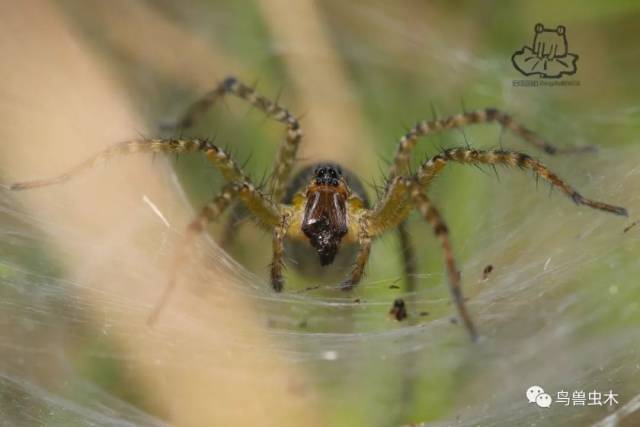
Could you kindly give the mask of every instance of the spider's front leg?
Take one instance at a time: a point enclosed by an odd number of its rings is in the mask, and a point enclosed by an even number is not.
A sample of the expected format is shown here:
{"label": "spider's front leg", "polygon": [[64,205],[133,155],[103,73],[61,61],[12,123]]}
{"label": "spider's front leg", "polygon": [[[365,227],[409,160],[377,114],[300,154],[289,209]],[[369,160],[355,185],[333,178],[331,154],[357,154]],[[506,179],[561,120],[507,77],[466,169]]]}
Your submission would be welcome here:
{"label": "spider's front leg", "polygon": [[583,146],[560,148],[549,143],[536,133],[514,120],[512,116],[494,108],[487,108],[460,114],[441,119],[420,121],[404,135],[400,138],[395,156],[388,176],[391,179],[397,176],[401,176],[407,172],[411,154],[419,138],[449,130],[461,128],[474,124],[497,123],[501,125],[503,129],[507,129],[514,133],[528,143],[544,151],[548,154],[564,154],[585,152],[594,150],[593,146]]}
{"label": "spider's front leg", "polygon": [[360,282],[370,255],[372,240],[368,233],[368,226],[365,218],[363,217],[358,222],[358,240],[359,248],[355,263],[349,276],[341,283],[340,288],[344,290],[350,290]]}
{"label": "spider's front leg", "polygon": [[[289,231],[297,225],[292,219],[294,214],[293,211],[286,211],[281,217],[280,222],[274,227],[272,241],[272,248],[273,256],[270,270],[271,282],[273,289],[277,292],[282,292],[284,285],[283,273],[284,267],[284,241]],[[346,290],[351,290],[361,279],[369,257],[371,248],[372,240],[368,234],[364,219],[362,218],[358,227],[358,233],[359,249],[354,266],[348,278],[343,281],[340,288]],[[293,237],[296,238],[296,232],[293,232]]]}
{"label": "spider's front leg", "polygon": [[176,139],[141,138],[122,142],[111,145],[61,174],[49,178],[3,184],[1,186],[12,191],[26,190],[64,183],[114,158],[135,154],[180,154],[202,152],[214,167],[219,170],[227,181],[249,182],[249,180],[227,152],[206,139],[197,138],[185,139],[180,138]]}
{"label": "spider's front leg", "polygon": [[222,175],[228,183],[220,195],[204,208],[188,228],[183,245],[179,249],[169,282],[160,301],[151,315],[149,322],[153,323],[175,284],[175,273],[185,258],[185,250],[193,239],[200,234],[207,224],[218,217],[228,206],[234,197],[238,197],[259,222],[267,229],[271,229],[277,225],[282,210],[279,204],[273,202],[271,197],[264,194],[256,188],[227,152],[207,140],[194,138],[195,139],[140,139],[122,142],[111,146],[75,166],[68,171],[51,178],[5,184],[0,186],[13,191],[26,190],[51,185],[63,183],[90,169],[115,157],[138,153],[172,153],[176,154],[202,152],[210,162]]}
{"label": "spider's front leg", "polygon": [[253,88],[234,77],[230,76],[223,80],[212,90],[207,93],[200,99],[190,106],[184,116],[174,126],[179,130],[190,127],[208,110],[220,99],[229,94],[246,101],[254,107],[263,112],[266,116],[286,125],[286,139],[281,145],[276,159],[271,187],[272,199],[280,202],[284,192],[303,133],[298,119],[286,108],[280,105],[277,100],[273,101],[259,93]]}
{"label": "spider's front leg", "polygon": [[530,170],[537,176],[550,183],[553,187],[557,188],[579,205],[583,205],[591,208],[627,217],[627,210],[622,207],[612,205],[584,197],[574,188],[539,161],[524,153],[501,150],[478,150],[463,148],[452,148],[444,151],[423,163],[416,174],[420,185],[425,191],[436,176],[449,162],[478,165],[480,164],[493,165],[516,166],[524,170]]}

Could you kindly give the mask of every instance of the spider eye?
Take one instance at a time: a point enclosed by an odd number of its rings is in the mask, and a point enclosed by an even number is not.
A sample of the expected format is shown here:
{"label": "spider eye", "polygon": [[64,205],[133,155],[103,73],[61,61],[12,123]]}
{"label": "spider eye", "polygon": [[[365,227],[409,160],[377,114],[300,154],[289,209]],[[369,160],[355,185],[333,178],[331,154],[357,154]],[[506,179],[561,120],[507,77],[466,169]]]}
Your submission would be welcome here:
{"label": "spider eye", "polygon": [[342,176],[341,170],[338,166],[330,165],[323,165],[317,166],[314,170],[314,182],[318,185],[328,185],[336,187],[340,184],[340,180]]}

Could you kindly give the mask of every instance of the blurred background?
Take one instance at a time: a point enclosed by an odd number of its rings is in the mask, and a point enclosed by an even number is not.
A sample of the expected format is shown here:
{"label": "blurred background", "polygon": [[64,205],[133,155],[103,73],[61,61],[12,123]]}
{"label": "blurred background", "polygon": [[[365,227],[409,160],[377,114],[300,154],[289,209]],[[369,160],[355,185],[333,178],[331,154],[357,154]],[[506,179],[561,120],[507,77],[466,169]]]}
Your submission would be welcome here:
{"label": "blurred background", "polygon": [[[429,227],[414,213],[407,223],[417,254],[416,289],[406,289],[398,236],[391,232],[375,242],[365,280],[350,294],[334,289],[346,269],[334,268],[328,276],[307,275],[289,265],[284,294],[272,294],[267,279],[272,237],[245,219],[222,219],[197,245],[165,310],[152,328],[145,323],[167,280],[176,247],[191,217],[223,186],[219,174],[198,154],[165,159],[140,156],[118,159],[63,185],[0,196],[0,426],[318,425],[347,426],[389,426],[638,425],[640,421],[640,288],[640,226],[623,231],[639,218],[640,51],[636,29],[640,13],[638,2],[559,2],[283,1],[33,1],[20,3],[0,1],[0,183],[54,176],[115,142],[142,136],[177,136],[161,129],[226,75],[235,75],[300,116],[305,135],[296,167],[323,160],[339,161],[361,178],[372,201],[402,134],[417,121],[487,107],[502,109],[559,147],[595,144],[596,153],[548,156],[496,125],[475,126],[422,139],[413,154],[414,165],[445,148],[463,146],[520,150],[538,158],[588,197],[627,207],[629,219],[581,208],[524,171],[453,166],[441,173],[430,192],[448,222],[470,312],[483,338],[471,344],[451,305],[441,250]],[[212,137],[229,149],[257,183],[269,175],[284,129],[230,96],[184,136]],[[550,28],[565,25],[569,51],[579,56],[572,86],[514,87],[514,80],[526,79],[511,64],[512,53],[531,44],[538,21]],[[618,404],[574,406],[554,402],[561,391],[615,392]],[[549,409],[528,402],[524,391],[538,384],[555,400]],[[406,301],[409,317],[400,323],[387,314],[396,297]],[[483,281],[483,271],[488,264],[494,271]]]}

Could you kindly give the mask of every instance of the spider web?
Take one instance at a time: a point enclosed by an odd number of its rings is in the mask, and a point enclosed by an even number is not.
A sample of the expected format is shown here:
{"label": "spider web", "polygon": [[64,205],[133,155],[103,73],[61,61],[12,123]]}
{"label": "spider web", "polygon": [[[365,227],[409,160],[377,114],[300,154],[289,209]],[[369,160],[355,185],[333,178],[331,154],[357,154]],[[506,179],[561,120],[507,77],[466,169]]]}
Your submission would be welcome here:
{"label": "spider web", "polygon": [[[625,146],[603,148],[596,154],[547,161],[587,197],[623,204],[632,213],[629,221],[576,206],[556,192],[550,194],[521,171],[499,169],[499,181],[489,169],[487,176],[455,166],[442,177],[443,182],[455,174],[482,178],[492,185],[478,188],[473,200],[491,198],[490,211],[466,227],[471,239],[451,226],[469,308],[483,339],[471,345],[462,327],[455,322],[437,245],[427,255],[436,269],[419,268],[416,291],[391,288],[403,279],[398,274],[398,244],[392,236],[382,238],[373,249],[372,271],[352,295],[334,291],[334,284],[317,280],[276,295],[271,292],[263,270],[251,271],[233,259],[210,238],[201,239],[182,275],[181,284],[160,318],[162,329],[128,325],[132,318],[142,324],[156,299],[101,286],[98,278],[108,270],[117,270],[120,281],[135,283],[142,277],[152,277],[163,284],[167,276],[146,264],[141,268],[133,261],[141,255],[127,248],[135,243],[128,226],[145,224],[149,258],[170,258],[184,229],[173,204],[143,191],[136,200],[116,198],[110,202],[127,212],[128,223],[114,224],[107,241],[90,239],[56,217],[30,210],[19,194],[0,192],[0,425],[105,426],[166,426],[171,412],[147,398],[134,367],[159,365],[172,372],[187,372],[209,355],[210,345],[229,362],[208,367],[213,377],[244,382],[246,373],[229,369],[233,358],[252,352],[306,374],[291,382],[291,396],[319,393],[332,425],[398,425],[412,420],[433,419],[429,426],[585,425],[602,419],[601,425],[616,425],[615,416],[637,412],[640,368],[640,292],[637,287],[640,265],[637,261],[640,226],[622,233],[640,207],[638,139]],[[613,408],[553,406],[545,412],[525,400],[525,389],[537,383],[554,397],[559,390],[615,391],[621,403]],[[497,59],[470,58],[442,48],[440,37],[430,51],[434,59],[486,73],[496,69]],[[223,332],[250,315],[236,310],[239,295],[261,319],[248,327],[251,333],[227,339]],[[580,121],[609,129],[624,115],[638,116],[638,108],[628,104],[606,116],[588,115]],[[433,195],[455,225],[458,206],[446,201],[450,188],[436,184]],[[394,298],[407,300],[410,318],[398,323],[387,315]],[[155,163],[144,172],[162,174],[165,186],[179,191],[175,174]],[[55,191],[38,190],[40,202],[54,210],[65,210]],[[78,253],[90,254],[79,272],[70,275],[64,261]],[[431,231],[412,216],[411,229],[419,241]],[[263,370],[262,377],[246,382],[248,388],[273,382],[276,375]],[[126,331],[129,340],[139,342],[134,351],[115,340],[116,331]],[[181,345],[193,350],[188,358],[174,359],[170,353]],[[551,133],[571,134],[548,115]],[[209,311],[216,312],[217,328],[211,329],[205,319]],[[402,27],[390,17],[387,23],[396,35],[403,35]],[[157,349],[156,342],[163,342],[160,353],[142,351],[146,345]],[[103,171],[98,171],[83,179],[96,183]],[[494,271],[483,281],[482,270],[490,263]],[[479,92],[493,90],[481,81],[476,87]],[[100,254],[108,255],[110,265],[101,265]],[[252,332],[268,337],[256,342]],[[229,285],[218,289],[222,276]],[[471,143],[485,142],[473,134]],[[229,346],[215,347],[220,338]],[[373,55],[364,59],[374,65]]]}
{"label": "spider web", "polygon": [[[460,425],[509,425],[558,419],[578,423],[596,417],[590,408],[555,409],[542,415],[522,398],[527,385],[543,384],[546,390],[614,390],[625,403],[636,391],[627,380],[638,375],[638,317],[637,289],[629,285],[629,277],[638,277],[640,266],[628,256],[639,240],[633,229],[623,235],[623,221],[573,206],[558,195],[547,197],[544,191],[532,191],[511,209],[514,194],[499,197],[495,215],[478,236],[485,248],[460,262],[470,309],[483,337],[478,345],[470,345],[461,327],[450,323],[453,311],[438,272],[437,287],[393,294],[408,301],[410,320],[397,324],[387,318],[392,296],[366,296],[368,289],[387,287],[397,278],[369,278],[360,286],[365,290],[349,296],[298,291],[273,296],[266,281],[233,262],[211,239],[201,242],[198,261],[217,266],[204,272],[204,280],[215,283],[221,269],[237,278],[238,289],[267,320],[264,332],[279,344],[260,350],[307,370],[324,372],[312,381],[315,387],[330,389],[345,378],[352,378],[351,389],[365,390],[376,385],[362,379],[371,368],[387,371],[396,390],[376,396],[391,405],[402,388],[418,387],[410,382],[402,384],[401,376],[429,381],[429,372],[472,371],[456,386],[458,397],[456,417]],[[4,253],[32,253],[29,264],[4,257],[1,265],[3,328],[2,414],[11,426],[45,422],[51,425],[165,425],[162,421],[125,402],[128,396],[114,397],[85,379],[69,353],[69,341],[86,340],[86,328],[98,333],[85,356],[109,364],[128,363],[132,357],[140,363],[165,363],[148,354],[130,354],[109,344],[109,329],[119,322],[118,312],[149,312],[150,305],[107,292],[99,297],[109,315],[96,319],[93,307],[77,297],[90,286],[44,269],[46,255],[36,253],[44,238],[42,230],[72,238],[74,233],[20,208],[13,195],[2,194],[0,201]],[[601,176],[593,176],[581,186],[587,194],[621,200],[640,173],[633,149],[606,150],[589,162],[592,170],[603,170],[604,165],[617,164],[604,191]],[[183,231],[158,222],[158,247],[172,235]],[[142,199],[134,212],[148,220],[154,213]],[[488,262],[495,266],[487,281],[480,281],[480,272]],[[235,351],[255,350],[253,342],[237,340]],[[224,292],[215,301],[215,310],[225,310]],[[503,179],[525,186],[513,173],[503,174]],[[90,251],[96,242],[74,242]],[[640,201],[633,195],[626,203],[631,209]],[[200,299],[207,289],[190,289]],[[198,323],[197,310],[185,324]],[[50,379],[42,384],[42,373],[49,371]],[[374,252],[372,262],[385,264]],[[171,301],[164,316],[172,318]],[[429,275],[418,274],[419,284]],[[429,316],[420,316],[419,311],[429,311]],[[163,338],[176,344],[169,334]],[[529,214],[522,216],[522,205]]]}

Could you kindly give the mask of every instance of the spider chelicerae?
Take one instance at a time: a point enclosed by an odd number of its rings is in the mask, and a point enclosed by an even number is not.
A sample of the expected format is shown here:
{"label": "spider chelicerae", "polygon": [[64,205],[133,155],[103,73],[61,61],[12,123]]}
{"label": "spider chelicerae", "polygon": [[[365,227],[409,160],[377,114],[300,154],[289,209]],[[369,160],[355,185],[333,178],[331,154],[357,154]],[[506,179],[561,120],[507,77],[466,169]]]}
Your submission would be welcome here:
{"label": "spider chelicerae", "polygon": [[[8,190],[21,190],[61,183],[111,157],[135,153],[181,153],[202,152],[227,181],[218,195],[205,206],[188,226],[184,244],[179,249],[169,283],[150,317],[151,322],[158,315],[176,281],[176,272],[184,259],[184,248],[235,201],[239,200],[261,226],[272,233],[273,259],[270,268],[271,285],[276,292],[282,291],[284,284],[285,239],[295,242],[308,242],[316,252],[322,266],[332,264],[341,248],[354,253],[355,259],[349,275],[341,284],[342,289],[352,289],[361,279],[368,260],[373,239],[394,228],[398,229],[403,246],[409,252],[410,246],[403,221],[416,208],[429,224],[442,246],[450,290],[459,315],[472,338],[477,338],[476,329],[467,310],[446,223],[428,196],[428,189],[434,179],[448,163],[515,166],[532,172],[563,192],[577,204],[619,215],[627,215],[626,209],[586,198],[539,161],[524,153],[504,150],[478,150],[468,147],[446,149],[421,164],[414,173],[409,171],[410,155],[419,138],[443,131],[474,124],[495,122],[518,135],[527,142],[549,154],[583,151],[586,147],[559,149],[545,141],[535,133],[514,121],[510,115],[493,108],[467,112],[446,118],[419,122],[400,139],[381,197],[370,207],[360,181],[337,164],[325,163],[308,166],[292,177],[292,169],[303,133],[298,119],[281,105],[259,94],[251,87],[229,76],[191,106],[177,125],[177,129],[188,128],[220,99],[229,93],[248,102],[268,116],[286,126],[286,137],[278,152],[272,177],[266,188],[258,188],[234,161],[228,153],[210,140],[197,138],[151,139],[142,138],[117,143],[60,175],[49,179],[13,183],[5,186]],[[412,254],[408,253],[405,270],[410,270]]]}

